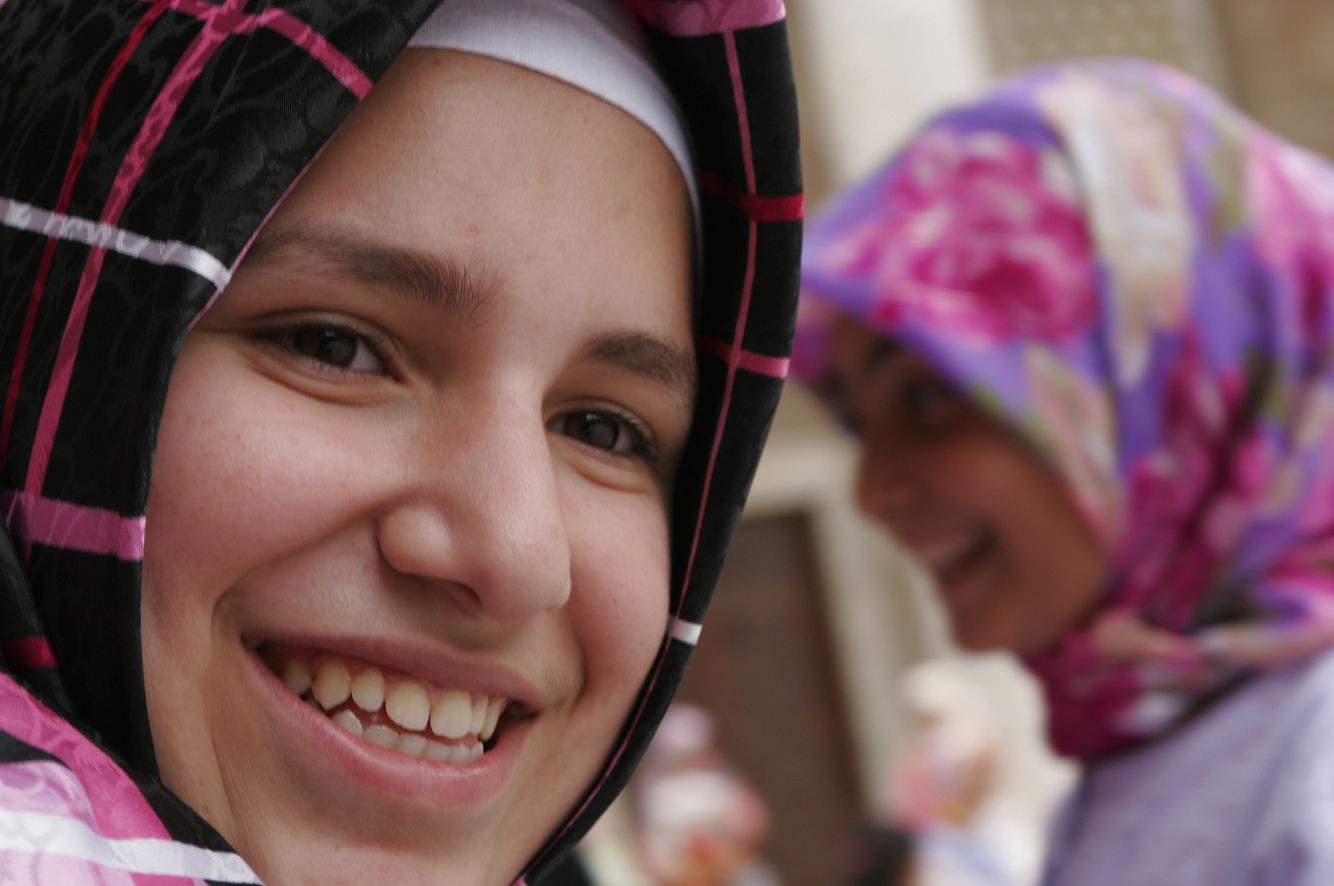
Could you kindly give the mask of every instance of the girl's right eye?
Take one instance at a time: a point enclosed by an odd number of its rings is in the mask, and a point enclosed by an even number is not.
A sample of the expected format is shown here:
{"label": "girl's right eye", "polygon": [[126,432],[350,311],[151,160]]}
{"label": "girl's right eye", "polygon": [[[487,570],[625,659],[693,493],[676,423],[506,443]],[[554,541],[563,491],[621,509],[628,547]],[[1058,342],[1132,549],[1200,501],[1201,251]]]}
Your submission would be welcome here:
{"label": "girl's right eye", "polygon": [[558,416],[547,423],[550,429],[576,440],[584,445],[611,456],[625,459],[636,458],[649,462],[656,462],[657,454],[649,432],[640,420],[627,411],[609,408],[599,409],[574,409]]}
{"label": "girl's right eye", "polygon": [[320,366],[351,374],[383,374],[387,371],[380,350],[370,336],[364,333],[332,323],[308,323],[261,332],[262,338]]}

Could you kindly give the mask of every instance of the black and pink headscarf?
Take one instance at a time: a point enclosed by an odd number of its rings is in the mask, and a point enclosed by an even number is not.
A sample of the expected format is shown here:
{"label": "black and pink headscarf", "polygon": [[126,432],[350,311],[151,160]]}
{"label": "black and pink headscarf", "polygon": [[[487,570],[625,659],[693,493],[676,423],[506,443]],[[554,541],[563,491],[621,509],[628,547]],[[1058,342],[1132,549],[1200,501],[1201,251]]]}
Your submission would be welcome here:
{"label": "black and pink headscarf", "polygon": [[1064,479],[1071,498],[1109,553],[1114,568],[1096,610],[1050,649],[1026,661],[1046,692],[1051,742],[1060,753],[1089,759],[1159,736],[1248,675],[1334,647],[1334,170],[1326,161],[1280,140],[1183,75],[1148,63],[1114,60],[1050,67],[1010,80],[979,101],[947,112],[921,129],[887,166],[834,201],[808,228],[802,278],[806,296],[796,354],[798,373],[818,382],[825,370],[825,332],[830,312],[843,312],[912,349],[1013,429]]}
{"label": "black and pink headscarf", "polygon": [[[139,587],[152,447],[176,353],[193,319],[226,285],[256,233],[336,129],[439,0],[368,4],[335,0],[0,0],[0,459],[0,631],[0,877],[65,883],[125,877],[149,883],[256,882],[250,869],[202,819],[159,784],[146,714],[139,640]],[[697,312],[701,388],[693,432],[674,493],[671,623],[648,678],[601,775],[523,874],[531,882],[553,868],[623,786],[675,691],[735,527],[782,384],[793,324],[802,205],[793,90],[781,0],[636,0],[632,9],[690,130],[698,168],[703,254]]]}

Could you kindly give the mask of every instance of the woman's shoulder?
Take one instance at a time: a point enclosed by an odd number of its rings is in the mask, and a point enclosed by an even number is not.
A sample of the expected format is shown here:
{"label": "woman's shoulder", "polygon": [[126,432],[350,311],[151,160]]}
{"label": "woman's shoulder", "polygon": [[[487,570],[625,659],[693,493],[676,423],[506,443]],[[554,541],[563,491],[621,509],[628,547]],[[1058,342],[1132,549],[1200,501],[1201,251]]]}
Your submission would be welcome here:
{"label": "woman's shoulder", "polygon": [[1182,745],[1174,754],[1216,749],[1223,754],[1248,756],[1275,778],[1281,773],[1300,773],[1304,779],[1323,771],[1334,777],[1334,690],[1334,649],[1294,664],[1257,675],[1185,729],[1180,737],[1168,743]]}
{"label": "woman's shoulder", "polygon": [[1288,692],[1278,699],[1268,726],[1273,745],[1263,790],[1256,792],[1254,814],[1251,820],[1252,850],[1248,866],[1256,871],[1254,882],[1301,885],[1334,883],[1334,845],[1328,837],[1334,830],[1334,653],[1325,653],[1291,675]]}
{"label": "woman's shoulder", "polygon": [[1108,783],[1163,782],[1169,772],[1184,773],[1214,769],[1229,761],[1232,772],[1265,764],[1273,758],[1290,759],[1293,751],[1308,744],[1329,747],[1334,734],[1334,650],[1294,664],[1258,674],[1240,685],[1171,734],[1124,755],[1088,766],[1089,779]]}
{"label": "woman's shoulder", "polygon": [[[1254,677],[1172,735],[1121,757],[1089,765],[1054,837],[1053,884],[1091,885],[1130,882],[1143,886],[1201,886],[1334,883],[1334,845],[1327,837],[1334,829],[1334,655],[1326,654]],[[1321,880],[1298,872],[1298,859],[1306,869],[1318,869]]]}
{"label": "woman's shoulder", "polygon": [[1329,650],[1300,662],[1265,672],[1252,678],[1202,716],[1198,725],[1192,724],[1187,731],[1215,731],[1231,727],[1244,732],[1248,725],[1270,742],[1290,746],[1304,741],[1311,735],[1329,735],[1328,730],[1334,729],[1334,650]]}
{"label": "woman's shoulder", "polygon": [[1106,783],[1123,783],[1133,790],[1138,783],[1150,786],[1141,792],[1170,808],[1190,806],[1195,797],[1216,808],[1218,803],[1234,809],[1248,799],[1263,804],[1282,788],[1285,776],[1304,783],[1327,778],[1334,783],[1334,650],[1294,664],[1262,673],[1250,679],[1174,733],[1122,759],[1092,767],[1090,776]]}

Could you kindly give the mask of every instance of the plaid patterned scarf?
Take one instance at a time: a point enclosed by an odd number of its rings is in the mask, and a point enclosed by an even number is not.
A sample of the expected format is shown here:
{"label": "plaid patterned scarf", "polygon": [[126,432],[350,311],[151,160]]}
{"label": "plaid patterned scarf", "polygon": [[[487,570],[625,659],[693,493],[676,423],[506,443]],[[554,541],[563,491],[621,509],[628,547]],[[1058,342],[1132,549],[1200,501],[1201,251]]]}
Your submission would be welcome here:
{"label": "plaid patterned scarf", "polygon": [[[310,0],[0,0],[0,309],[0,506],[13,541],[0,549],[0,868],[17,879],[83,881],[122,871],[161,882],[256,882],[253,873],[213,830],[158,782],[144,701],[138,603],[151,449],[174,357],[192,320],[223,289],[257,231],[436,2],[407,0],[386,6]],[[520,878],[532,882],[554,866],[624,785],[675,690],[703,618],[779,395],[792,331],[802,211],[794,100],[781,0],[644,0],[632,4],[692,130],[699,162],[705,251],[697,321],[701,386],[696,418],[672,503],[673,594],[669,632],[602,774]]]}

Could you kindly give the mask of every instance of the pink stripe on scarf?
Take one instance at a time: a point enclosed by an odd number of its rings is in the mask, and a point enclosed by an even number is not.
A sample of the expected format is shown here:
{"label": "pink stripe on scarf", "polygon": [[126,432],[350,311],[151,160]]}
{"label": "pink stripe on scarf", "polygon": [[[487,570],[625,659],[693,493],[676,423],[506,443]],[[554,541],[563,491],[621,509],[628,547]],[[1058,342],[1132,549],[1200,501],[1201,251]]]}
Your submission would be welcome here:
{"label": "pink stripe on scarf", "polygon": [[[89,816],[91,825],[101,833],[114,839],[149,838],[169,839],[170,835],[128,775],[102,751],[65,720],[47,708],[6,674],[0,673],[0,729],[17,739],[60,760],[76,774],[82,795],[64,804],[63,813],[75,817]],[[81,813],[75,799],[86,800],[87,809]],[[11,801],[6,797],[0,808]]]}
{"label": "pink stripe on scarf", "polygon": [[705,171],[700,174],[701,191],[706,195],[718,197],[731,203],[750,220],[776,222],[801,220],[804,213],[804,195],[800,194],[785,196],[764,196],[742,191],[715,174]]}
{"label": "pink stripe on scarf", "polygon": [[784,19],[785,9],[782,0],[683,0],[632,0],[631,6],[645,21],[662,30],[678,36],[698,36],[736,31],[769,25]]}
{"label": "pink stripe on scarf", "polygon": [[[0,764],[0,811],[18,813],[28,812],[68,819],[109,837],[100,827],[83,784],[77,775],[59,763],[44,760]],[[4,868],[8,874],[25,882],[42,883],[72,883],[129,884],[133,886],[204,886],[198,880],[177,876],[147,874],[107,867],[88,860],[54,852],[26,852],[10,848],[0,852],[8,860]]]}
{"label": "pink stripe on scarf", "polygon": [[0,507],[7,525],[15,537],[29,544],[38,544],[99,554],[112,554],[123,561],[142,560],[146,522],[143,516],[126,517],[111,511],[43,497],[35,494],[10,490],[0,490]]}
{"label": "pink stripe on scarf", "polygon": [[44,637],[36,636],[15,638],[0,645],[0,658],[8,668],[14,667],[32,669],[55,667],[56,663],[54,655],[49,643]]}
{"label": "pink stripe on scarf", "polygon": [[730,365],[735,361],[739,368],[757,374],[779,379],[787,378],[790,360],[786,358],[769,356],[743,349],[737,355],[733,346],[719,338],[703,338],[698,341],[701,348],[715,354]]}
{"label": "pink stripe on scarf", "polygon": [[351,60],[335,47],[320,33],[307,24],[281,9],[271,7],[255,17],[259,26],[267,28],[289,39],[295,45],[304,50],[359,99],[364,98],[373,85],[371,79]]}
{"label": "pink stripe on scarf", "polygon": [[101,886],[173,886],[177,884],[198,883],[203,886],[201,882],[172,877],[134,873],[102,866],[80,858],[47,852],[37,853],[24,852],[12,849],[0,850],[0,866],[12,879],[7,882],[39,884],[97,884]]}
{"label": "pink stripe on scarf", "polygon": [[[308,24],[280,8],[271,7],[257,14],[249,14],[237,17],[231,32],[235,34],[250,33],[259,28],[264,28],[282,36],[307,53],[359,99],[364,98],[373,84],[370,78],[351,60]],[[219,7],[205,0],[169,0],[170,8],[175,11],[211,22],[218,15]]]}
{"label": "pink stripe on scarf", "polygon": [[[706,468],[698,515],[682,583],[683,588],[688,587],[692,575],[714,470],[726,427],[737,370],[741,362],[742,346],[754,280],[757,242],[757,222],[751,218],[748,222],[747,241],[747,256],[740,303],[733,338],[728,350],[728,370],[717,425],[710,455]],[[731,32],[724,35],[724,39],[739,130],[739,134],[748,192],[754,193],[756,180],[744,87],[734,36]]]}

